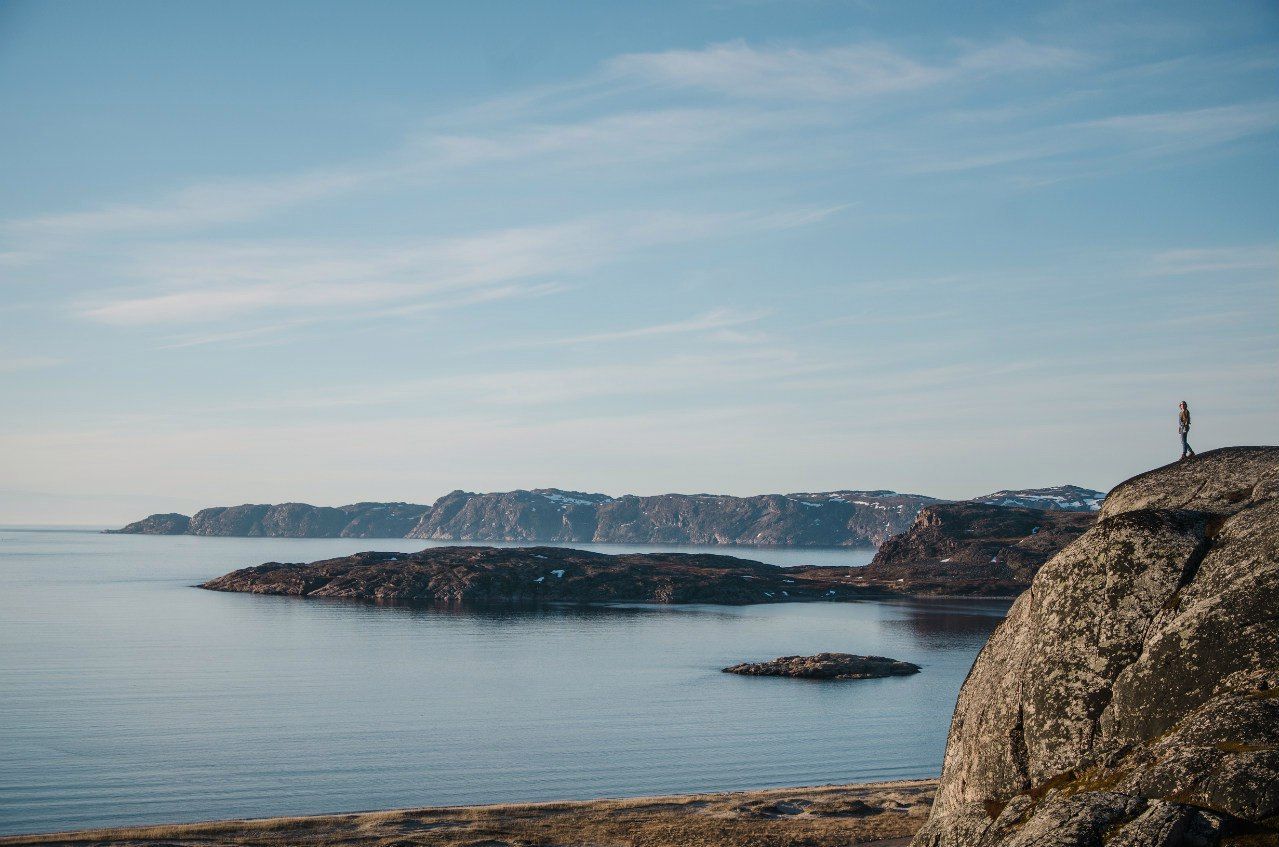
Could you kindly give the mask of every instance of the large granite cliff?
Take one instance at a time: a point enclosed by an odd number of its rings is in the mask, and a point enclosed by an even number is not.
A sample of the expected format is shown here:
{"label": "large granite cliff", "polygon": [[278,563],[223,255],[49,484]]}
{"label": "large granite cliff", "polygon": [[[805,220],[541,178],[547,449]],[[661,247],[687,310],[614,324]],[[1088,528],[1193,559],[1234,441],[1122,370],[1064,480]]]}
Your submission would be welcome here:
{"label": "large granite cliff", "polygon": [[1131,479],[1109,493],[1096,524],[1046,564],[980,653],[958,698],[945,755],[942,779],[928,822],[913,842],[916,847],[1173,847],[1222,844],[1279,844],[1279,447],[1220,449]]}

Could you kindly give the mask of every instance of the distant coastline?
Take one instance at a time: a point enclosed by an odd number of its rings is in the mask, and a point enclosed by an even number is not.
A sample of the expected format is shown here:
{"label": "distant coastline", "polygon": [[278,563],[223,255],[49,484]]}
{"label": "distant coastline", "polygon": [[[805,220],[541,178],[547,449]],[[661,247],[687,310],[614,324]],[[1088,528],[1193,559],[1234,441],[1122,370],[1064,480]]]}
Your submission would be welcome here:
{"label": "distant coastline", "polygon": [[[303,503],[261,504],[206,508],[191,516],[178,513],[158,513],[109,532],[128,534],[319,538],[414,538],[444,541],[513,542],[540,544],[603,543],[804,547],[875,547],[910,528],[923,508],[950,501],[924,495],[878,490],[847,490],[743,497],[709,494],[625,495],[621,497],[556,489],[536,489],[483,494],[455,491],[429,505],[398,502],[364,502],[337,507],[315,506]],[[1101,492],[1069,485],[1049,488],[996,492],[967,502],[1052,511],[1095,512],[1103,497]]]}

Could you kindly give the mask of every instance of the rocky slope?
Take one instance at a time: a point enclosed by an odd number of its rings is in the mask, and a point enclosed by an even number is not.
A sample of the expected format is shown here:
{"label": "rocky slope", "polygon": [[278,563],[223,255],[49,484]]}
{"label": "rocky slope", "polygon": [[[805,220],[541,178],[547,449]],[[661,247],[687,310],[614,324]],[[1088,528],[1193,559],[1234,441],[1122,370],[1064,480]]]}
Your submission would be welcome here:
{"label": "rocky slope", "polygon": [[1025,589],[1041,565],[1085,531],[1096,520],[1093,513],[1008,507],[969,502],[930,505],[922,510],[907,531],[886,541],[860,575],[865,581],[897,585],[910,593],[1016,594]]}
{"label": "rocky slope", "polygon": [[266,537],[401,537],[429,511],[429,506],[403,503],[361,503],[338,507],[318,507],[300,503],[286,503],[273,505],[248,505],[210,508],[199,511],[191,519],[189,531],[192,535]]}
{"label": "rocky slope", "polygon": [[787,656],[764,662],[754,663],[743,663],[724,668],[723,672],[741,675],[778,676],[794,678],[847,680],[879,678],[914,674],[921,670],[920,666],[886,657],[827,652],[809,656]]}
{"label": "rocky slope", "polygon": [[947,745],[941,784],[928,822],[913,843],[918,847],[1101,847],[1177,847],[1193,845],[1279,843],[1279,447],[1222,449],[1130,479],[1107,495],[1098,523],[1046,564],[984,647],[960,693]]}
{"label": "rocky slope", "polygon": [[135,522],[130,523],[119,529],[106,531],[112,534],[184,535],[189,533],[191,518],[186,515],[175,513],[157,513]]}
{"label": "rocky slope", "polygon": [[1093,512],[1098,511],[1105,496],[1102,492],[1073,485],[1065,485],[1046,488],[1015,490],[1004,490],[980,497],[973,498],[973,502],[1000,506],[1054,510]]}
{"label": "rocky slope", "polygon": [[199,586],[212,590],[322,598],[338,598],[385,604],[529,603],[546,602],[606,603],[612,602],[745,604],[813,600],[851,600],[871,596],[874,592],[837,579],[823,580],[821,568],[802,576],[780,567],[727,556],[675,553],[610,555],[556,547],[499,548],[485,547],[436,547],[412,554],[369,552],[306,564],[268,563],[235,571]]}

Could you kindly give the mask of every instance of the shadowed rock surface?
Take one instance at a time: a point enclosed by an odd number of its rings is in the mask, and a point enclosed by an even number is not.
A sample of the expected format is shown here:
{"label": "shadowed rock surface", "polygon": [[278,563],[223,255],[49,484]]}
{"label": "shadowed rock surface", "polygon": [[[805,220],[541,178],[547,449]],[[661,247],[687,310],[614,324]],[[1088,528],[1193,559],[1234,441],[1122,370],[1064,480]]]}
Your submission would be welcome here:
{"label": "shadowed rock surface", "polygon": [[919,847],[1016,847],[1023,845],[1180,847],[1192,845],[1279,844],[1279,447],[1222,449],[1133,478],[1108,494],[1098,523],[1044,566],[983,649],[961,691],[948,740],[941,784],[928,822],[913,843]]}
{"label": "shadowed rock surface", "polygon": [[969,502],[935,504],[922,509],[908,531],[886,541],[860,575],[869,583],[898,584],[901,590],[917,594],[1016,595],[1027,587],[1042,564],[1084,532],[1095,520],[1095,513],[1008,507]]}
{"label": "shadowed rock surface", "polygon": [[743,663],[724,668],[723,672],[743,675],[772,676],[813,679],[833,679],[844,680],[877,678],[915,674],[921,670],[920,666],[886,657],[824,652],[810,656],[788,656],[761,663]]}
{"label": "shadowed rock surface", "polygon": [[[369,552],[306,564],[268,563],[238,570],[202,584],[202,589],[319,598],[338,598],[388,604],[523,603],[552,602],[603,603],[711,603],[736,605],[811,600],[853,600],[877,593],[836,579],[823,579],[821,568],[813,575],[798,575],[785,568],[727,556],[676,553],[610,555],[556,547],[499,548],[477,547],[435,547],[417,553]],[[847,569],[831,568],[830,572],[847,573]]]}

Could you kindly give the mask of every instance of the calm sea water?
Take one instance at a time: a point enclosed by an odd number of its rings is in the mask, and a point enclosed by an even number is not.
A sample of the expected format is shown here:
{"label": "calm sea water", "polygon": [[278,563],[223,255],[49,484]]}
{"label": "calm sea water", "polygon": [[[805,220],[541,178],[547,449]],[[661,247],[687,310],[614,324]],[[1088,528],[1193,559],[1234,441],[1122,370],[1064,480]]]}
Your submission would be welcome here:
{"label": "calm sea water", "polygon": [[[317,540],[112,536],[90,531],[0,530],[0,833],[428,805],[616,796],[921,777],[938,774],[948,721],[959,686],[982,642],[1007,609],[1007,602],[961,601],[545,610],[537,613],[420,611],[201,591],[191,585],[238,567],[270,560],[306,561],[368,549],[411,551],[428,545],[414,540]],[[825,650],[890,655],[925,667],[914,677],[838,683],[738,677],[718,672],[726,664]],[[712,548],[781,564],[865,564],[871,550],[735,550]],[[608,544],[604,551],[658,549]]]}

